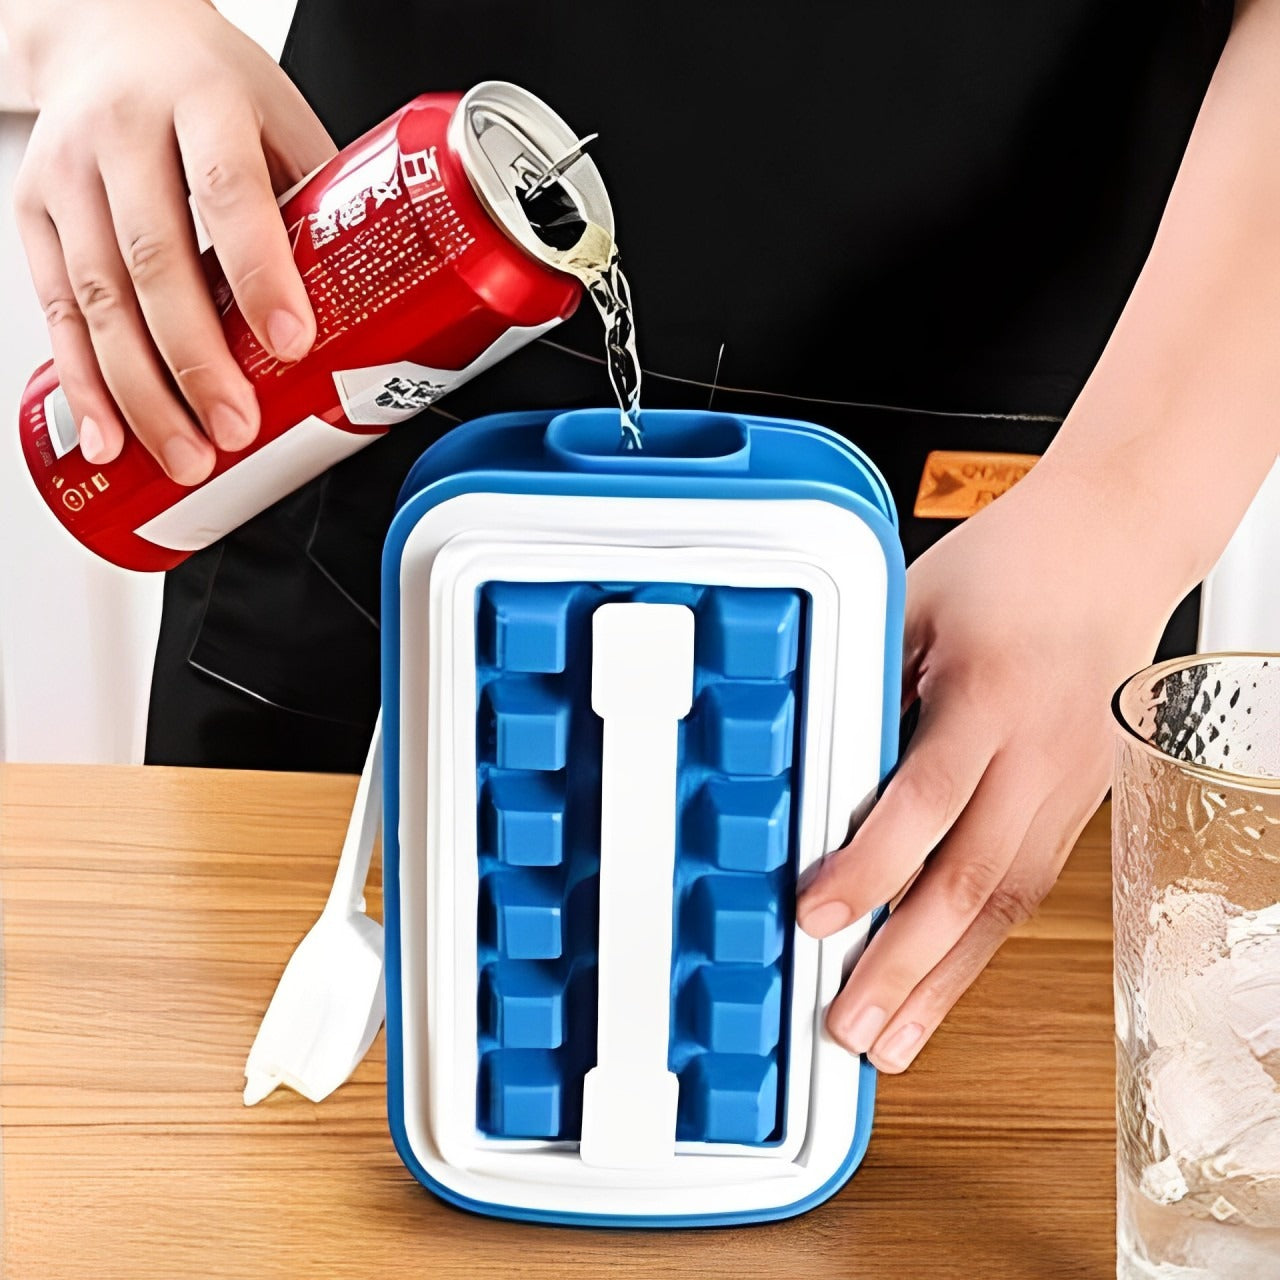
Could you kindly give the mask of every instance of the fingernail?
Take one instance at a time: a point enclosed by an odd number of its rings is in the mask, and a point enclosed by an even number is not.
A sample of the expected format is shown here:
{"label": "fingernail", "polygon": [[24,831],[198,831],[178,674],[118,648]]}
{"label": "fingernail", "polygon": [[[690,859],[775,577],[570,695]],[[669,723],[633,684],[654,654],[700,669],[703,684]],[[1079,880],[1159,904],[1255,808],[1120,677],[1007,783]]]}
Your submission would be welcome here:
{"label": "fingernail", "polygon": [[906,1068],[915,1057],[923,1037],[924,1029],[921,1024],[911,1023],[898,1029],[889,1039],[883,1049],[878,1049],[874,1056],[875,1064],[891,1071],[900,1071]]}
{"label": "fingernail", "polygon": [[887,1021],[887,1013],[882,1007],[871,1005],[862,1009],[844,1030],[840,1038],[843,1044],[852,1052],[860,1054],[867,1052]]}
{"label": "fingernail", "polygon": [[90,416],[84,416],[81,420],[79,430],[79,442],[82,455],[89,462],[96,463],[102,460],[101,456],[105,449],[105,442],[101,430],[96,422]]}
{"label": "fingernail", "polygon": [[235,451],[245,448],[253,441],[257,434],[257,426],[230,404],[219,403],[213,406],[210,412],[210,428],[217,445],[224,450]]}
{"label": "fingernail", "polygon": [[274,353],[278,358],[291,361],[299,359],[306,353],[307,347],[305,343],[305,326],[299,318],[290,312],[283,310],[277,310],[270,313],[266,321],[266,329],[269,342]]}
{"label": "fingernail", "polygon": [[164,443],[162,450],[166,469],[172,478],[179,483],[190,486],[202,482],[212,470],[213,460],[208,452],[182,436],[173,436]]}
{"label": "fingernail", "polygon": [[849,907],[842,902],[832,901],[807,910],[799,921],[800,927],[811,936],[817,938],[824,938],[838,931],[852,922],[853,914]]}

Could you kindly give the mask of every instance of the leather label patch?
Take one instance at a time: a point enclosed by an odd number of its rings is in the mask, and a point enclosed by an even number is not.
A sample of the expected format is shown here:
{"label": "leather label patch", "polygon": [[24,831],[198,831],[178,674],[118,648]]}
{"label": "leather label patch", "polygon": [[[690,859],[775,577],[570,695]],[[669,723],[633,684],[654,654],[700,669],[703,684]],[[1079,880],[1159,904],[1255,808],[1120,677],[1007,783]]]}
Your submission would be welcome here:
{"label": "leather label patch", "polygon": [[1028,473],[1040,455],[957,451],[931,451],[926,458],[913,512],[917,518],[966,519],[1009,489]]}

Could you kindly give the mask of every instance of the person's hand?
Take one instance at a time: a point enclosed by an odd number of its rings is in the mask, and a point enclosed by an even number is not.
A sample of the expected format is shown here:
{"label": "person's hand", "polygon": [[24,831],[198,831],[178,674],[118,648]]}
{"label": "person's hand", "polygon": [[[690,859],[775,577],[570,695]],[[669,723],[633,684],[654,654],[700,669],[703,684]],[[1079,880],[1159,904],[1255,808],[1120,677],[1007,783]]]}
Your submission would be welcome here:
{"label": "person's hand", "polygon": [[1111,755],[1110,698],[1123,680],[1151,660],[1163,625],[1179,599],[1210,571],[1276,458],[1280,368],[1273,354],[1280,323],[1280,171],[1273,161],[1280,138],[1275,92],[1280,61],[1280,0],[1240,3],[1145,265],[1100,359],[1045,456],[1014,489],[952,533],[913,565],[908,577],[904,699],[921,701],[920,723],[892,780],[848,845],[824,861],[796,904],[801,928],[823,937],[908,888],[828,1011],[833,1037],[887,1071],[903,1070],[1008,934],[1046,895],[1082,826],[1106,790]]}
{"label": "person's hand", "polygon": [[269,57],[203,0],[9,0],[6,10],[18,58],[40,111],[16,186],[15,211],[39,300],[46,315],[57,372],[80,431],[80,448],[92,463],[113,460],[131,429],[174,480],[191,486],[207,478],[216,461],[214,449],[239,450],[252,442],[260,426],[257,398],[227,349],[198,255],[187,193],[192,195],[238,305],[259,341],[277,358],[296,361],[314,342],[315,320],[292,257],[275,198],[332,155],[334,145],[295,87]]}
{"label": "person's hand", "polygon": [[868,947],[827,1015],[833,1038],[887,1072],[904,1069],[1013,928],[1028,919],[1054,882],[1078,834],[1106,792],[1111,755],[1110,698],[1123,679],[1149,662],[1174,601],[1152,598],[1140,568],[1124,555],[1124,532],[1088,495],[1050,476],[1046,459],[1015,489],[943,539],[912,566],[908,574],[903,706],[920,699],[919,725],[891,781],[847,846],[827,858],[802,892],[797,908],[799,925],[815,937],[826,937],[910,886]]}

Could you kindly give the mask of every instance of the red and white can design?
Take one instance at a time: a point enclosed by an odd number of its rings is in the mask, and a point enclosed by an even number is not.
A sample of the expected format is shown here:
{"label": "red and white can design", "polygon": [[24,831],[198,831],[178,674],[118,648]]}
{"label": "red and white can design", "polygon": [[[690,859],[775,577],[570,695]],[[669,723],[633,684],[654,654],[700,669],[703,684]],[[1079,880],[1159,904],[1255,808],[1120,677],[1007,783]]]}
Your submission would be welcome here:
{"label": "red and white can design", "polygon": [[[202,257],[229,348],[255,387],[263,422],[256,442],[238,453],[219,452],[212,476],[194,489],[175,484],[132,434],[114,461],[94,466],[81,455],[74,421],[50,362],[34,372],[19,410],[21,443],[31,475],[52,511],[75,537],[105,559],[134,570],[166,570],[571,315],[583,294],[578,279],[553,265],[562,255],[534,228],[521,194],[579,145],[575,133],[540,100],[513,85],[488,81],[465,94],[423,95],[339,153],[281,204],[297,264],[318,321],[314,348],[297,364],[279,363],[253,337],[211,250]],[[599,173],[586,156],[557,179],[557,198],[613,235],[613,216]]]}

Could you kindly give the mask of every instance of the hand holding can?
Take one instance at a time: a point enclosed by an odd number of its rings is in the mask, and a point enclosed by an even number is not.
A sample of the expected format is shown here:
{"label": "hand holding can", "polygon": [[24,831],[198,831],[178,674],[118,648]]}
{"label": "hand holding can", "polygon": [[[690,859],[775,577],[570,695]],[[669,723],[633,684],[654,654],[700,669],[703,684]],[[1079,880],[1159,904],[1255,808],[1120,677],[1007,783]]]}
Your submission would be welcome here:
{"label": "hand holding can", "polygon": [[466,94],[421,96],[328,162],[285,202],[278,217],[315,318],[315,339],[305,360],[285,361],[244,314],[236,288],[212,251],[202,263],[226,350],[255,395],[261,423],[255,438],[236,453],[221,449],[207,478],[193,491],[176,482],[137,442],[127,438],[116,461],[96,466],[78,447],[77,421],[50,365],[36,372],[25,393],[20,424],[24,453],[36,484],[64,525],[91,549],[118,564],[137,569],[166,569],[223,534],[572,313],[583,292],[575,271],[563,266],[565,217],[578,228],[601,227],[612,244],[613,215],[597,169],[585,156],[553,181],[562,216],[551,233],[532,216],[524,194],[579,144],[576,136],[545,104],[517,87],[491,81]]}
{"label": "hand holding can", "polygon": [[219,451],[234,452],[250,444],[259,427],[259,410],[252,385],[229,353],[202,267],[188,196],[209,232],[240,310],[262,342],[283,360],[297,360],[309,350],[315,331],[314,320],[277,207],[275,196],[334,155],[334,144],[301,95],[270,57],[207,4],[128,0],[106,6],[51,0],[8,0],[2,10],[15,58],[41,111],[16,184],[16,213],[67,403],[65,413],[87,461],[103,467],[135,436],[173,482],[192,486],[208,477]]}

